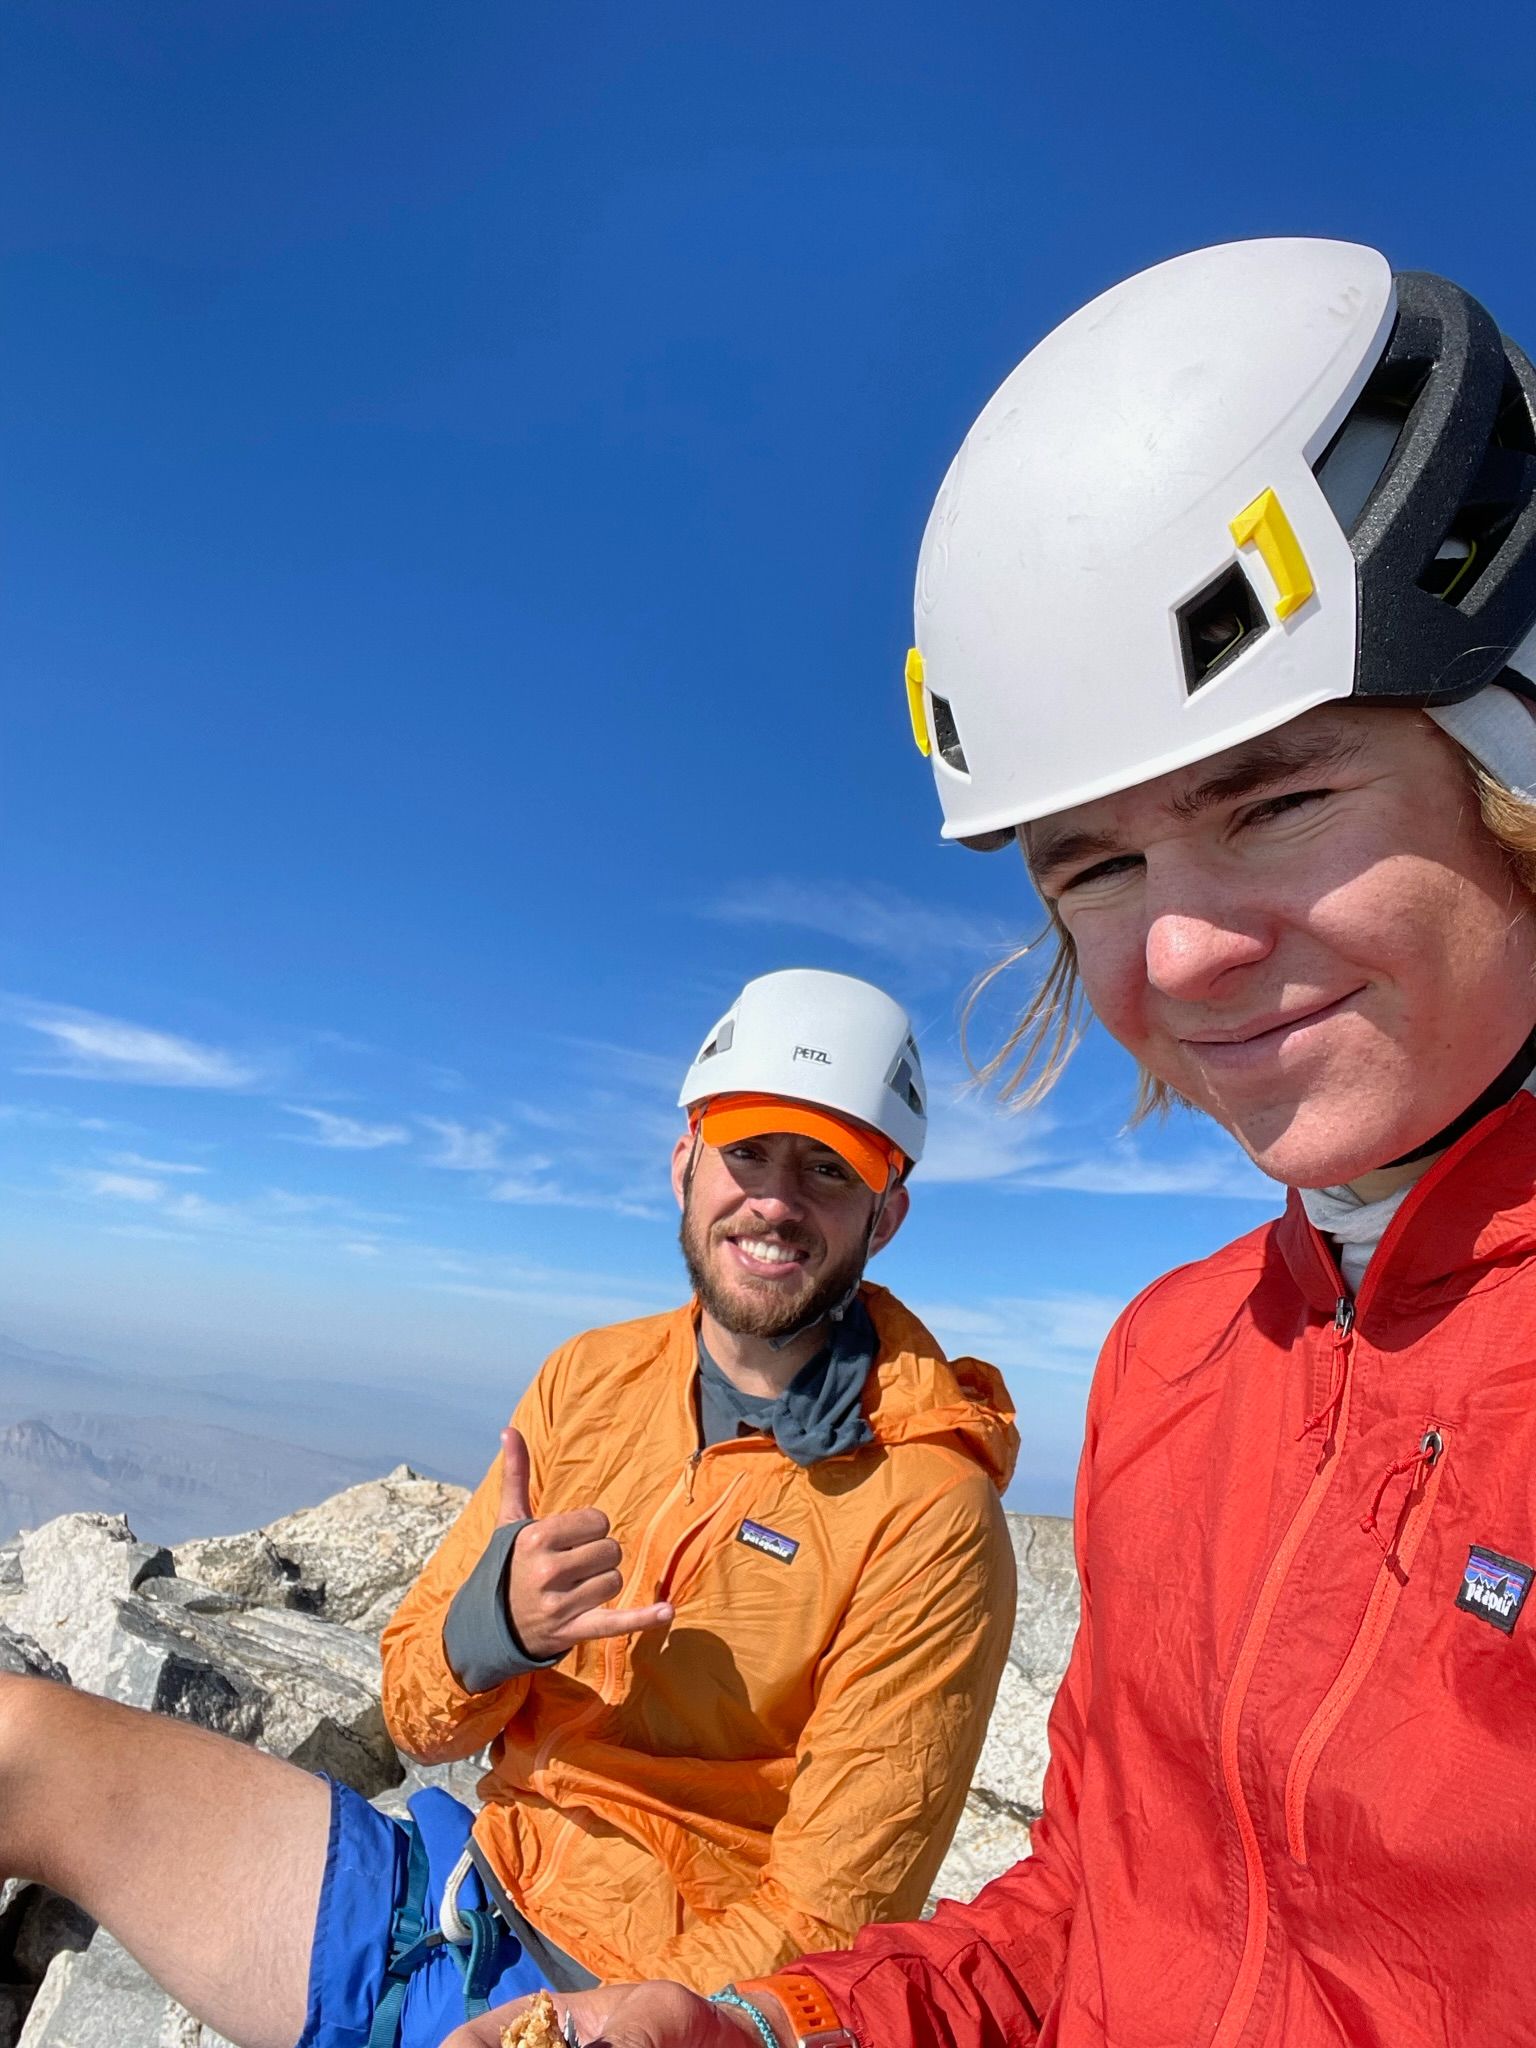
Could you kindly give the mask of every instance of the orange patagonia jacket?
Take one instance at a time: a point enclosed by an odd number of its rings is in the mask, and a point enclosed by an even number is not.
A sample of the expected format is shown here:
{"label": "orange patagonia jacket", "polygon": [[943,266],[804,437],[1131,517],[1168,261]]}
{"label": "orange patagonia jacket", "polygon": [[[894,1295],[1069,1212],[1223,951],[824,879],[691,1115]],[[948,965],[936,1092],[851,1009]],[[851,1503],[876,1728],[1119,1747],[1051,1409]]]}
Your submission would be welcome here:
{"label": "orange patagonia jacket", "polygon": [[[862,1289],[881,1343],[863,1397],[875,1442],[802,1469],[763,1434],[698,1448],[695,1306],[579,1336],[548,1359],[516,1411],[530,1448],[534,1515],[601,1506],[624,1553],[620,1607],[667,1599],[677,1611],[669,1630],[577,1646],[557,1665],[469,1695],[445,1662],[441,1628],[451,1600],[480,1557],[496,1523],[498,1459],[383,1635],[384,1711],[397,1744],[427,1762],[464,1758],[492,1744],[475,1836],[512,1898],[533,1923],[604,1980],[668,1976],[705,1990],[772,1968],[807,1949],[845,1945],[865,1922],[918,1912],[957,1824],[1005,1660],[1014,1611],[1015,1562],[999,1498],[1018,1449],[1011,1402],[997,1372],[971,1358],[948,1363],[925,1328],[882,1288]],[[784,1540],[762,1548],[742,1536],[749,1522]]]}

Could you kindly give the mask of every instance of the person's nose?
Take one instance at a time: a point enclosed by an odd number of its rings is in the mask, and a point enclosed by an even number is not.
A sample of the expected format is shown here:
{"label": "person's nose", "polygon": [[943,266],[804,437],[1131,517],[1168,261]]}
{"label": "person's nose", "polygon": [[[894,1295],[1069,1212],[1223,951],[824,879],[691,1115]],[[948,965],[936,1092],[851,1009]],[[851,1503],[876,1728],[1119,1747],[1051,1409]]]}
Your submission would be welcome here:
{"label": "person's nose", "polygon": [[765,1162],[751,1190],[749,1197],[750,1206],[764,1221],[777,1222],[795,1218],[803,1213],[804,1203],[800,1177],[793,1163],[788,1161],[770,1160]]}
{"label": "person's nose", "polygon": [[1208,1001],[1225,991],[1221,985],[1235,970],[1263,961],[1274,943],[1266,921],[1249,907],[1186,882],[1159,889],[1156,900],[1149,903],[1145,947],[1146,974],[1149,985],[1161,995],[1183,1003]]}

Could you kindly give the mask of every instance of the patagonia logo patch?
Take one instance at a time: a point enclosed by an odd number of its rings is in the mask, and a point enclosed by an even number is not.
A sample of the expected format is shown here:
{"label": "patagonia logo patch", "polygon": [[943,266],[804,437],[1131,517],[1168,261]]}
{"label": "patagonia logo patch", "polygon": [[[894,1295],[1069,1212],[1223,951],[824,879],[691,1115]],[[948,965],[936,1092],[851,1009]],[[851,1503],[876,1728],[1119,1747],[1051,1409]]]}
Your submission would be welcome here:
{"label": "patagonia logo patch", "polygon": [[1473,1545],[1470,1549],[1462,1583],[1454,1605],[1479,1616],[1507,1635],[1512,1634],[1536,1573],[1536,1569],[1481,1546]]}
{"label": "patagonia logo patch", "polygon": [[785,1564],[792,1562],[799,1548],[797,1541],[747,1518],[742,1522],[737,1532],[737,1540]]}

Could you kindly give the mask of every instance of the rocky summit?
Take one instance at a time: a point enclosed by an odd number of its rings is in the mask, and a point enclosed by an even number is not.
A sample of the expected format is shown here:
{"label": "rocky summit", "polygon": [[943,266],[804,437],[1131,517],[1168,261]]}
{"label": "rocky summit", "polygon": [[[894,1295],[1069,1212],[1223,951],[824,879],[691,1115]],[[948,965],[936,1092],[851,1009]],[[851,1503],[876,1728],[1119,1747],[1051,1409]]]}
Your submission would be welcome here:
{"label": "rocky summit", "polygon": [[[478,1761],[425,1770],[394,1750],[381,1716],[378,1637],[386,1621],[468,1496],[403,1466],[261,1529],[164,1548],[139,1542],[124,1515],[91,1511],[60,1516],[0,1546],[0,1669],[29,1672],[197,1723],[337,1777],[396,1814],[417,1785],[436,1782],[473,1804]],[[1045,1767],[1045,1722],[1076,1628],[1079,1600],[1068,1521],[1010,1514],[1020,1593],[1010,1656],[960,1828],[939,1875],[934,1896],[966,1898],[1027,1852]],[[116,1943],[73,1905],[36,1885],[12,1879],[0,1887],[0,2048],[228,2048],[158,1989]]]}

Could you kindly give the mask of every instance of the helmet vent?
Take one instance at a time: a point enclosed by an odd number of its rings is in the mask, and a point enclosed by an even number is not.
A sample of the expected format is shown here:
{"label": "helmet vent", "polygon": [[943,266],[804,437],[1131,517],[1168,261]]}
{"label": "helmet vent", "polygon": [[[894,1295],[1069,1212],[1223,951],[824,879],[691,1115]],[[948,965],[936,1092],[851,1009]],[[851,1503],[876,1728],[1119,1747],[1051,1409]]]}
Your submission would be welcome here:
{"label": "helmet vent", "polygon": [[697,1058],[700,1063],[710,1058],[728,1051],[733,1043],[735,1018],[729,1015],[721,1024],[712,1038],[701,1050]]}
{"label": "helmet vent", "polygon": [[916,1084],[913,1064],[917,1058],[916,1048],[909,1037],[907,1045],[908,1057],[901,1057],[887,1084],[914,1114],[921,1116],[925,1115],[925,1107],[922,1095]]}
{"label": "helmet vent", "polygon": [[1476,478],[1466,492],[1442,542],[1418,578],[1420,588],[1459,607],[1489,567],[1523,510],[1536,494],[1536,462],[1530,414],[1516,381],[1507,374],[1492,441]]}
{"label": "helmet vent", "polygon": [[938,752],[948,765],[961,773],[969,774],[968,764],[962,747],[949,701],[931,692],[929,699],[932,711],[934,740]]}
{"label": "helmet vent", "polygon": [[1267,630],[1269,622],[1240,564],[1234,562],[1210,583],[1179,607],[1176,613],[1188,692],[1191,696]]}

